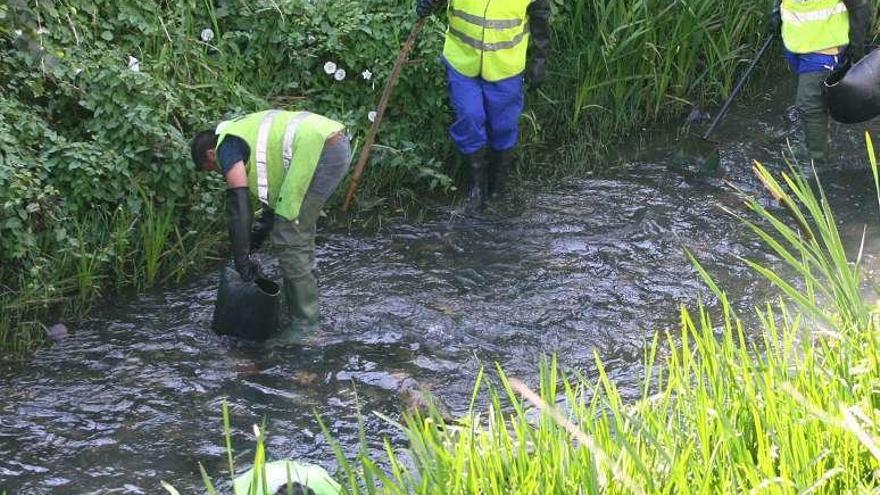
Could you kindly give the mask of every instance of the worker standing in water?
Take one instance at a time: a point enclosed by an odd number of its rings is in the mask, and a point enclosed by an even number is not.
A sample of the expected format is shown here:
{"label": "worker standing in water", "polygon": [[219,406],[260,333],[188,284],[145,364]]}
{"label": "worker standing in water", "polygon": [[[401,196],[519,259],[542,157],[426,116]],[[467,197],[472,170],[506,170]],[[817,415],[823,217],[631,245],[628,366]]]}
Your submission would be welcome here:
{"label": "worker standing in water", "polygon": [[[287,343],[306,343],[317,329],[319,316],[318,287],[314,272],[316,223],[322,208],[349,168],[351,161],[350,139],[344,134],[342,124],[313,113],[267,110],[219,124],[216,129],[199,132],[191,142],[191,154],[197,170],[222,172],[227,183],[226,208],[235,267],[244,281],[250,281],[259,275],[259,268],[250,255],[269,238],[283,272],[282,293],[290,321],[275,340]],[[262,216],[254,223],[250,196],[256,197],[262,207]]]}
{"label": "worker standing in water", "polygon": [[[417,15],[425,17],[444,5],[448,5],[448,27],[442,59],[446,66],[450,96],[457,118],[450,130],[451,137],[468,164],[469,180],[465,210],[472,212],[481,209],[487,197],[496,197],[503,192],[518,140],[518,124],[524,105],[523,91],[526,80],[534,90],[543,83],[550,38],[550,8],[548,0],[418,0]],[[530,58],[526,61],[530,37],[532,42]]]}
{"label": "worker standing in water", "polygon": [[770,18],[770,26],[773,33],[781,34],[788,63],[797,77],[797,89],[796,104],[805,140],[806,156],[818,170],[828,162],[828,132],[829,116],[824,94],[824,81],[831,72],[848,61],[854,63],[864,56],[865,42],[871,23],[871,9],[867,0],[777,0]]}

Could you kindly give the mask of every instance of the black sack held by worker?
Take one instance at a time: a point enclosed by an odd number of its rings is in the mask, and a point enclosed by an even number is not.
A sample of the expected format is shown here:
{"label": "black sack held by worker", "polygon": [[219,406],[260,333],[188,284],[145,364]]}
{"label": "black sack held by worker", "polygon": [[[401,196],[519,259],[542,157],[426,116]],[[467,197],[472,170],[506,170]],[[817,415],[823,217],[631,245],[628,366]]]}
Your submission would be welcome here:
{"label": "black sack held by worker", "polygon": [[847,124],[862,123],[880,115],[880,50],[875,50],[853,65],[847,64],[830,74],[825,82],[825,86],[830,114],[834,120]]}
{"label": "black sack held by worker", "polygon": [[280,305],[280,286],[273,281],[260,277],[251,282],[245,282],[234,268],[226,267],[222,273],[216,302],[212,327],[216,333],[251,340],[263,340],[272,336],[278,329]]}

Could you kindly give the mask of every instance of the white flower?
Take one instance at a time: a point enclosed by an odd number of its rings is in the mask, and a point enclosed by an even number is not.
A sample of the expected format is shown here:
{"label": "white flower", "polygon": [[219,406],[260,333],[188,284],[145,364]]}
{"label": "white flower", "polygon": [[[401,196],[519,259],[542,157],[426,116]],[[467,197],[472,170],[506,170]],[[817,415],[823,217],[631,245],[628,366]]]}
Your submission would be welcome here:
{"label": "white flower", "polygon": [[313,35],[308,35],[307,37],[307,41],[309,44],[313,44],[316,40],[316,37]]}
{"label": "white flower", "polygon": [[334,62],[330,61],[327,61],[324,66],[324,70],[326,74],[331,75],[335,74],[337,71],[337,66]]}
{"label": "white flower", "polygon": [[335,72],[334,77],[336,81],[341,81],[345,79],[346,77],[346,71],[343,69],[339,69]]}
{"label": "white flower", "polygon": [[77,67],[74,71],[74,75],[77,76],[83,72],[84,70],[83,68],[79,67]]}
{"label": "white flower", "polygon": [[201,32],[200,36],[202,40],[203,41],[207,43],[212,41],[214,38],[214,33],[212,29],[208,28],[206,28]]}
{"label": "white flower", "polygon": [[377,112],[375,111],[370,111],[368,114],[368,118],[371,123],[376,121],[377,116]]}
{"label": "white flower", "polygon": [[371,80],[371,79],[373,75],[371,71],[367,70],[365,70],[362,74],[362,78],[365,80]]}
{"label": "white flower", "polygon": [[131,71],[136,72],[140,72],[140,61],[136,58],[132,56],[129,56],[128,67]]}
{"label": "white flower", "polygon": [[20,29],[18,29],[14,31],[15,36],[17,37],[21,37],[23,33],[24,32]]}

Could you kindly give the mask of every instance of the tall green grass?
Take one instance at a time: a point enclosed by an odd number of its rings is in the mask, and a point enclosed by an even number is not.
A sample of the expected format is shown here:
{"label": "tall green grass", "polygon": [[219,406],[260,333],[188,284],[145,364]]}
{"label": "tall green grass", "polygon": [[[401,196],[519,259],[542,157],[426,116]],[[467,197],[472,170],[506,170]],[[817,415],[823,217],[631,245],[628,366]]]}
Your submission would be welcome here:
{"label": "tall green grass", "polygon": [[[779,289],[780,298],[755,309],[757,328],[751,328],[735,311],[727,296],[702,267],[696,266],[719,301],[717,308],[680,309],[680,332],[673,336],[656,334],[647,347],[641,398],[631,404],[623,400],[600,358],[595,359],[599,372],[596,380],[562,369],[552,358],[542,365],[536,391],[498,369],[491,380],[481,373],[474,393],[488,396],[489,407],[472,406],[464,417],[449,425],[437,414],[410,417],[402,426],[410,445],[401,451],[386,441],[387,459],[377,460],[362,453],[351,463],[336,444],[341,473],[350,494],[638,494],[695,494],[736,493],[811,494],[876,493],[880,484],[880,323],[877,306],[867,302],[861,263],[863,251],[844,244],[822,187],[793,171],[777,179],[758,163],[755,172],[789,208],[785,216],[749,199],[751,216],[742,219],[789,268],[797,280],[791,280],[754,260],[742,260]],[[880,182],[873,146],[868,138],[871,165],[880,203]]]}
{"label": "tall green grass", "polygon": [[[599,151],[648,123],[675,118],[691,106],[704,106],[725,97],[732,87],[738,72],[752,57],[760,43],[770,2],[719,2],[715,0],[573,0],[559,6],[555,22],[554,50],[546,89],[541,98],[532,99],[545,135],[568,146],[580,146]],[[572,153],[581,154],[580,159],[573,157],[572,163],[584,163],[583,149],[579,148]]]}

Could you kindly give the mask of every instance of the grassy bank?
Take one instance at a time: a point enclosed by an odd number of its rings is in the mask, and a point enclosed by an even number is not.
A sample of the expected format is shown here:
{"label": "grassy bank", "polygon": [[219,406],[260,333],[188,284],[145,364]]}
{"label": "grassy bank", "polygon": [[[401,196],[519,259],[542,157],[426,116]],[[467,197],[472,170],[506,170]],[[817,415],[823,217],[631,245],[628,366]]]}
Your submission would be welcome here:
{"label": "grassy bank", "polygon": [[[205,266],[222,234],[220,183],[195,175],[186,158],[188,137],[223,118],[272,106],[309,109],[345,122],[359,147],[398,48],[414,20],[410,0],[293,0],[267,3],[197,0],[175,2],[135,1],[11,0],[0,8],[0,223],[0,349],[22,351],[40,341],[42,320],[75,316],[99,297],[173,281]],[[591,164],[589,158],[646,123],[678,118],[691,105],[712,102],[728,91],[735,75],[762,37],[765,2],[620,0],[554,2],[553,50],[545,89],[529,95],[529,109],[522,120],[523,146],[520,175],[547,179]],[[363,213],[412,201],[427,192],[450,197],[459,166],[445,129],[451,120],[439,58],[445,23],[442,14],[426,30],[395,94],[357,206]]]}
{"label": "grassy bank", "polygon": [[[351,460],[338,448],[339,478],[349,494],[658,494],[739,493],[808,494],[877,493],[880,458],[880,329],[877,307],[866,299],[859,246],[844,246],[825,195],[799,176],[774,177],[758,164],[755,172],[793,211],[778,217],[755,200],[748,201],[753,214],[742,219],[777,256],[787,262],[797,280],[789,280],[752,261],[742,260],[778,288],[782,297],[756,309],[758,328],[749,328],[707,272],[698,269],[720,304],[714,309],[681,310],[680,334],[655,336],[647,347],[641,400],[625,404],[597,355],[599,375],[595,381],[562,369],[552,359],[543,365],[536,387],[530,387],[499,369],[479,376],[473,398],[488,397],[488,408],[472,406],[466,416],[447,424],[438,414],[409,418],[401,427],[410,445],[401,451],[387,442],[385,460],[362,454]],[[874,181],[880,204],[880,182],[874,153],[869,141]],[[263,425],[255,466],[266,460]],[[804,224],[803,232],[788,226]]]}

